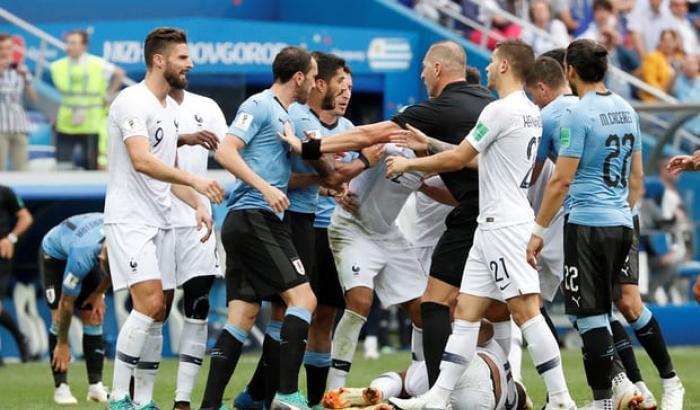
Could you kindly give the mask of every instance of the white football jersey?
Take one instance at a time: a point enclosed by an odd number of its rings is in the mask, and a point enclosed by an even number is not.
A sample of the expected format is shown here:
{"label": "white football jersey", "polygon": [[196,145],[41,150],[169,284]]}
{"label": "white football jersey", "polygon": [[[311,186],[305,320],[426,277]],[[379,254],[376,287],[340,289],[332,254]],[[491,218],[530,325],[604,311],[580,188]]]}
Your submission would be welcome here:
{"label": "white football jersey", "polygon": [[[217,103],[209,98],[185,91],[183,102],[177,108],[177,115],[178,131],[179,135],[198,132],[204,130],[212,132],[221,141],[228,131],[228,126],[221,110]],[[200,145],[192,146],[184,145],[177,148],[177,167],[189,173],[202,177],[206,175],[209,155],[209,151]],[[189,227],[196,226],[195,211],[186,203],[173,195],[173,227]],[[200,200],[210,210],[211,205],[209,199],[204,195],[197,193]]]}
{"label": "white football jersey", "polygon": [[359,210],[352,215],[338,206],[335,212],[345,219],[350,219],[359,224],[362,228],[370,233],[381,234],[392,232],[396,227],[396,219],[408,197],[420,187],[422,173],[416,172],[406,172],[392,178],[386,178],[386,166],[385,157],[393,155],[409,158],[415,158],[414,152],[409,149],[400,148],[393,144],[385,144],[384,159],[365,171],[351,181],[349,189],[358,195],[356,199],[359,205]]}
{"label": "white football jersey", "polygon": [[542,134],[541,116],[538,107],[529,100],[523,91],[517,91],[486,106],[479,117],[477,124],[466,137],[469,142],[479,153],[479,214],[478,221],[480,229],[496,229],[533,221],[534,215],[527,196],[538,145]]}
{"label": "white football jersey", "polygon": [[109,174],[105,204],[105,224],[121,223],[140,224],[162,228],[171,228],[172,212],[171,184],[150,177],[135,170],[130,159],[125,142],[130,137],[147,137],[151,154],[170,166],[174,166],[177,146],[176,103],[171,97],[166,97],[166,106],[162,106],[156,96],[142,82],[125,89],[119,94],[110,107],[108,119],[108,129],[109,145],[108,152],[109,164],[108,168]]}
{"label": "white football jersey", "polygon": [[[455,208],[434,200],[427,195],[421,192],[416,192],[416,211],[417,217],[414,230],[416,236],[410,239],[415,247],[432,247],[436,246],[440,238],[446,229],[445,220],[447,215]],[[440,176],[436,175],[423,181],[424,184],[447,189]]]}

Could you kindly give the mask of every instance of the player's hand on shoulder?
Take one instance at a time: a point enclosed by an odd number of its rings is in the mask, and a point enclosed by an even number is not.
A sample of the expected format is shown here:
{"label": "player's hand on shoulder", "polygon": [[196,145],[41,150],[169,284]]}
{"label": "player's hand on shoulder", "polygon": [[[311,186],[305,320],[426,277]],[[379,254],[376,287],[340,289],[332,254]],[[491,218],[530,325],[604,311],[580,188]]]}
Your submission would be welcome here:
{"label": "player's hand on shoulder", "polygon": [[538,236],[533,234],[531,236],[527,246],[526,253],[527,261],[534,269],[538,269],[537,260],[543,247],[544,243],[542,238]]}
{"label": "player's hand on shoulder", "polygon": [[196,191],[204,195],[211,201],[218,204],[222,202],[224,197],[224,189],[218,181],[211,179],[198,177],[192,186]]}
{"label": "player's hand on shoulder", "polygon": [[373,166],[383,158],[385,145],[386,144],[381,143],[375,144],[365,148],[361,152],[368,161],[371,168]]}
{"label": "player's hand on shoulder", "polygon": [[285,142],[291,147],[292,151],[296,153],[297,155],[301,155],[302,150],[301,139],[297,138],[293,131],[290,123],[285,121],[284,126],[284,132],[282,133],[278,132],[277,134],[280,139]]}
{"label": "player's hand on shoulder", "polygon": [[407,158],[399,156],[390,156],[386,158],[386,177],[393,177],[399,175],[407,170],[409,164],[409,160]]}
{"label": "player's hand on shoulder", "polygon": [[214,150],[218,149],[219,141],[216,135],[210,131],[202,130],[197,132],[188,134],[182,134],[178,136],[178,142],[182,145],[189,145],[191,146],[200,145],[208,150]]}
{"label": "player's hand on shoulder", "polygon": [[428,147],[428,137],[421,131],[407,123],[406,126],[407,130],[402,130],[392,134],[391,141],[400,147],[411,149],[415,151],[427,151]]}
{"label": "player's hand on shoulder", "polygon": [[201,230],[204,225],[207,229],[205,235],[199,240],[203,243],[207,241],[211,235],[213,231],[214,223],[213,219],[204,205],[200,204],[197,208],[195,214],[197,231]]}
{"label": "player's hand on shoulder", "polygon": [[265,190],[262,193],[266,201],[275,212],[283,212],[287,210],[289,206],[289,200],[285,194],[280,190],[275,187],[271,186],[267,186]]}

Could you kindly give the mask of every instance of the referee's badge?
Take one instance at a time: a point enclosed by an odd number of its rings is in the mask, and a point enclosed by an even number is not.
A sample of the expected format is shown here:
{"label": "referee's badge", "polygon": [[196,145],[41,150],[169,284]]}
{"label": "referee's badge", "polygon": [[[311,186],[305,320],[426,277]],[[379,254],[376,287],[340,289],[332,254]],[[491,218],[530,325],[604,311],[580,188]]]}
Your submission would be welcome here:
{"label": "referee's badge", "polygon": [[294,267],[298,274],[303,275],[305,275],[305,269],[301,260],[298,257],[291,260],[291,261]]}
{"label": "referee's badge", "polygon": [[55,293],[55,289],[53,287],[49,287],[51,288],[46,289],[46,298],[49,304],[51,304],[55,302],[56,297]]}

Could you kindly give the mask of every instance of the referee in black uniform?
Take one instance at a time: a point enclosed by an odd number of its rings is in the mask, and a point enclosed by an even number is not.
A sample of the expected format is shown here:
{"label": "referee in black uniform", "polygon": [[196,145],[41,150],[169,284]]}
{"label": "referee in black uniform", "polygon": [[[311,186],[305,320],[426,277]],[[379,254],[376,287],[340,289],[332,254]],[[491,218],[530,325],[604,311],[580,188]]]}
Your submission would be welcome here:
{"label": "referee in black uniform", "polygon": [[8,187],[0,185],[0,324],[10,332],[15,340],[19,349],[22,361],[27,361],[29,352],[26,339],[11,316],[2,308],[2,299],[6,298],[7,287],[12,269],[12,262],[15,251],[15,246],[20,236],[24,234],[32,224],[33,220],[32,216],[20,198]]}
{"label": "referee in black uniform", "polygon": [[[453,41],[442,41],[432,45],[423,60],[421,76],[430,98],[418,104],[408,107],[390,120],[363,126],[329,137],[304,143],[300,149],[304,158],[315,159],[323,153],[358,150],[378,142],[383,142],[409,124],[436,138],[428,142],[428,151],[434,153],[451,148],[461,142],[476,123],[479,115],[485,106],[495,99],[492,95],[477,85],[468,84],[465,79],[466,57],[464,49]],[[460,286],[465,264],[477,225],[478,207],[478,171],[466,168],[458,171],[439,174],[446,186],[458,204],[445,220],[447,228],[437,245],[432,258],[430,277],[421,308],[425,357],[431,386],[437,378],[442,354],[451,330],[449,307],[456,299]]]}

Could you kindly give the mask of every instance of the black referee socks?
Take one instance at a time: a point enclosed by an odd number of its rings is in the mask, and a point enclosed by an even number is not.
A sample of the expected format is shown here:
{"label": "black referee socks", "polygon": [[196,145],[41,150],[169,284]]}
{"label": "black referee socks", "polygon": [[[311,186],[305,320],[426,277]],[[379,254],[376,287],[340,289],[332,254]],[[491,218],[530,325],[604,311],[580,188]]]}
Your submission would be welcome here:
{"label": "black referee socks", "polygon": [[426,365],[428,373],[429,386],[432,387],[438,378],[440,365],[447,342],[452,330],[450,321],[449,306],[432,302],[423,302],[421,305],[421,315],[423,326],[423,347]]}

